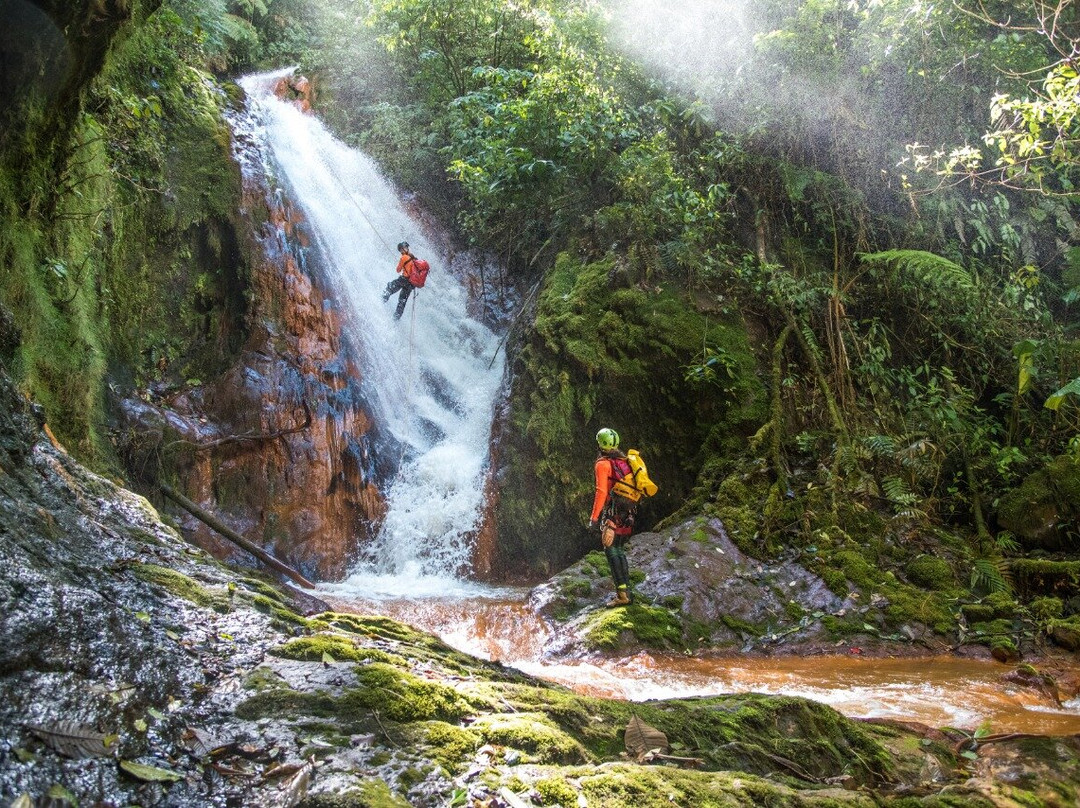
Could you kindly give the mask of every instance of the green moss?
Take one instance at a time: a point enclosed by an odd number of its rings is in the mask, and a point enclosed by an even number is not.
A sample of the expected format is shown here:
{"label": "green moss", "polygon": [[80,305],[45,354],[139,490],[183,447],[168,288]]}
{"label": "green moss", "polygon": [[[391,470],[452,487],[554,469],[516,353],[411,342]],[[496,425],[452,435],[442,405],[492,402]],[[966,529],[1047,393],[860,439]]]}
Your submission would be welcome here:
{"label": "green moss", "polygon": [[855,613],[850,613],[842,617],[831,615],[823,615],[822,620],[822,626],[831,638],[842,639],[856,635],[865,634],[862,618]]}
{"label": "green moss", "polygon": [[762,636],[765,632],[765,627],[754,624],[731,615],[725,614],[720,616],[720,621],[728,628],[732,631],[741,636],[756,637]]}
{"label": "green moss", "polygon": [[589,757],[581,743],[563,730],[542,713],[517,712],[481,716],[469,726],[469,730],[476,733],[484,742],[511,748],[526,753],[529,762],[554,763],[584,763]]}
{"label": "green moss", "polygon": [[440,721],[430,721],[411,724],[405,736],[410,743],[423,746],[429,755],[452,775],[460,773],[471,763],[473,754],[481,744],[475,732]]}
{"label": "green moss", "polygon": [[971,632],[978,637],[989,639],[992,638],[1006,638],[1010,637],[1014,634],[1015,629],[1012,621],[1007,619],[999,619],[993,621],[971,624]]}
{"label": "green moss", "polygon": [[1055,597],[1041,597],[1035,599],[1028,605],[1033,617],[1042,622],[1062,617],[1064,606],[1062,599]]}
{"label": "green moss", "polygon": [[248,698],[237,706],[235,713],[240,719],[255,720],[267,717],[296,716],[313,716],[325,718],[336,717],[338,713],[335,699],[326,693],[304,693],[288,688],[273,688]]}
{"label": "green moss", "polygon": [[586,570],[591,569],[596,576],[605,577],[609,574],[609,569],[606,557],[602,550],[592,550],[585,556],[582,568]]}
{"label": "green moss", "polygon": [[994,616],[994,610],[992,606],[981,604],[965,604],[960,607],[962,613],[969,623],[982,623],[991,620]]}
{"label": "green moss", "polygon": [[653,648],[683,647],[683,629],[679,618],[670,611],[661,608],[634,604],[626,607],[600,611],[591,616],[587,622],[584,631],[587,642],[593,646],[607,650],[614,650],[634,642]]}
{"label": "green moss", "polygon": [[1080,594],[1080,561],[1058,561],[1039,559],[1016,559],[1011,562],[1010,567],[1018,592],[1026,596],[1049,595],[1066,598]]}
{"label": "green moss", "polygon": [[159,586],[174,595],[197,605],[221,612],[230,611],[226,595],[212,593],[191,578],[173,569],[157,565],[134,562],[130,567],[135,575],[141,580]]}
{"label": "green moss", "polygon": [[304,808],[408,808],[411,804],[408,800],[392,791],[385,781],[373,778],[362,781],[357,785],[338,793],[321,793],[305,797],[302,804]]}
{"label": "green moss", "polygon": [[1019,487],[1006,493],[1000,500],[997,517],[1002,527],[1023,541],[1028,541],[1039,547],[1049,540],[1051,546],[1063,544],[1067,535],[1066,530],[1056,527],[1075,523],[1080,513],[1080,460],[1064,454],[1054,459],[1043,468],[1028,476]]}
{"label": "green moss", "polygon": [[314,636],[298,638],[289,641],[279,648],[273,649],[270,653],[288,659],[312,661],[323,661],[325,653],[337,661],[374,661],[390,663],[394,660],[390,655],[377,649],[358,647],[355,642],[345,636],[335,635],[319,634]]}
{"label": "green moss", "polygon": [[590,580],[582,578],[568,578],[560,581],[559,588],[560,596],[567,599],[584,598],[589,597],[592,593],[593,584]]}
{"label": "green moss", "polygon": [[665,767],[649,767],[620,764],[588,772],[575,772],[589,806],[596,808],[623,808],[628,805],[637,808],[669,808],[674,805],[702,808],[759,808],[766,805],[775,808],[793,808],[801,803],[792,789],[756,777],[724,773],[701,773]]}
{"label": "green moss", "polygon": [[295,626],[308,627],[310,621],[281,605],[279,600],[272,599],[263,595],[256,595],[252,600],[252,604],[255,609],[271,616],[284,626]]}
{"label": "green moss", "polygon": [[543,805],[557,805],[563,808],[575,808],[579,805],[578,796],[579,792],[567,783],[565,779],[557,778],[543,778],[533,783],[533,789],[539,794]]}
{"label": "green moss", "polygon": [[[6,141],[0,172],[0,300],[15,314],[20,337],[5,363],[28,393],[44,407],[52,432],[74,455],[98,470],[114,474],[119,465],[112,442],[108,440],[107,385],[113,383],[126,394],[131,386],[168,380],[174,385],[194,376],[205,378],[225,367],[244,340],[246,262],[237,244],[234,221],[240,198],[239,172],[230,154],[229,135],[211,78],[183,59],[198,50],[198,33],[175,14],[163,12],[149,17],[113,44],[97,42],[108,55],[98,77],[78,76],[87,85],[69,86],[64,94],[82,103],[65,110],[62,121],[39,111],[27,118],[27,131]],[[120,16],[140,3],[125,3]],[[108,22],[101,31],[116,31]]]}
{"label": "green moss", "polygon": [[955,582],[951,566],[943,559],[933,555],[919,555],[908,563],[905,569],[908,578],[915,584],[926,589],[938,591],[945,590]]}
{"label": "green moss", "polygon": [[356,715],[361,712],[374,711],[395,721],[403,722],[437,720],[456,721],[473,711],[473,706],[454,689],[438,683],[422,679],[412,674],[383,663],[371,663],[359,669],[357,675],[359,686],[346,692],[338,702],[345,715]]}

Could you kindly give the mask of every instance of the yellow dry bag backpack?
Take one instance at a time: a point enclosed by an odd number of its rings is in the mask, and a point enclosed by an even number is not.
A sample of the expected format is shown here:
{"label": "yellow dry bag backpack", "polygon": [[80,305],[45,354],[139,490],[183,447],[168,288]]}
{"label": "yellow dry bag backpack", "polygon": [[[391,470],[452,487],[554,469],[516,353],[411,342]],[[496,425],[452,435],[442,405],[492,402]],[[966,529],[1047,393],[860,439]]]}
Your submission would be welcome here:
{"label": "yellow dry bag backpack", "polygon": [[612,467],[618,477],[612,487],[613,492],[632,501],[636,502],[643,496],[653,496],[657,491],[659,487],[649,479],[646,466],[638,451],[634,449],[629,449],[626,454],[626,460],[612,458]]}

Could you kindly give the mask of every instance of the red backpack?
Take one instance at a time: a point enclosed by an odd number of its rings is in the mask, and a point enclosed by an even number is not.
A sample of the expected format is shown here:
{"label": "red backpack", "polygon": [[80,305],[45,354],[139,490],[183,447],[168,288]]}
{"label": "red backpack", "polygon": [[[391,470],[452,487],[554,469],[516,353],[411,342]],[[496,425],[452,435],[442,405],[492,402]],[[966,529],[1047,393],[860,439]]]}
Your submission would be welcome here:
{"label": "red backpack", "polygon": [[423,259],[415,258],[411,261],[411,265],[407,277],[414,288],[422,288],[425,284],[430,267],[428,262]]}

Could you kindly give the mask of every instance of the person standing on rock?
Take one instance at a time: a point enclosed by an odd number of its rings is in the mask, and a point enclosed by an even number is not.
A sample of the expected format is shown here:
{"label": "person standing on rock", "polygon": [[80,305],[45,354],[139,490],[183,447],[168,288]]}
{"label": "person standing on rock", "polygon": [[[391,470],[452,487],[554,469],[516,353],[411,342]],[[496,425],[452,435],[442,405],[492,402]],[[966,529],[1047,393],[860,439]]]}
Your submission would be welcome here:
{"label": "person standing on rock", "polygon": [[614,429],[603,428],[595,435],[600,453],[595,462],[595,494],[589,525],[590,531],[600,525],[601,542],[608,562],[616,593],[614,597],[607,605],[611,607],[624,606],[633,602],[629,578],[629,565],[624,549],[632,532],[638,501],[621,494],[625,487],[622,482],[628,475],[633,476],[627,456],[619,450],[619,435]]}
{"label": "person standing on rock", "polygon": [[387,285],[382,295],[384,304],[393,293],[399,292],[396,310],[393,316],[394,321],[400,319],[406,306],[409,296],[413,289],[422,284],[415,284],[411,278],[412,266],[418,259],[411,253],[407,242],[402,242],[397,245],[400,255],[396,270],[399,275]]}

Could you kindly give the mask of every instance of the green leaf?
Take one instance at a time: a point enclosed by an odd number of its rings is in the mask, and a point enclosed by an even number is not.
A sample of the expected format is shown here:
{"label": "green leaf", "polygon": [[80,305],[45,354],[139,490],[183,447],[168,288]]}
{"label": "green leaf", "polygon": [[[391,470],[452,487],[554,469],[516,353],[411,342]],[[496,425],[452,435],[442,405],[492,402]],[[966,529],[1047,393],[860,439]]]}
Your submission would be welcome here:
{"label": "green leaf", "polygon": [[322,654],[322,662],[327,665],[335,663],[336,660],[334,658],[329,652],[325,651]]}
{"label": "green leaf", "polygon": [[119,764],[121,769],[137,779],[147,782],[175,782],[183,779],[183,775],[173,771],[149,765],[126,760],[121,760]]}
{"label": "green leaf", "polygon": [[1067,396],[1071,394],[1080,397],[1080,377],[1074,379],[1054,393],[1050,395],[1044,403],[1044,407],[1057,411]]}

